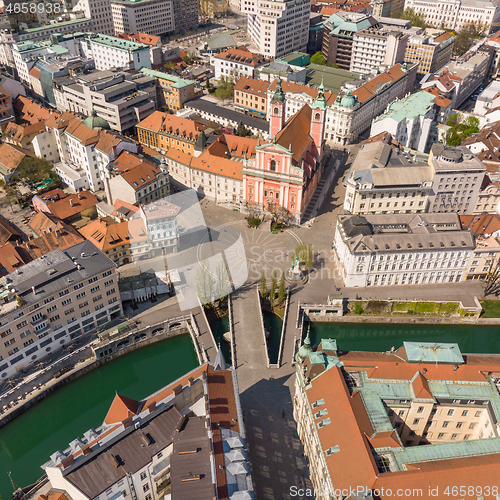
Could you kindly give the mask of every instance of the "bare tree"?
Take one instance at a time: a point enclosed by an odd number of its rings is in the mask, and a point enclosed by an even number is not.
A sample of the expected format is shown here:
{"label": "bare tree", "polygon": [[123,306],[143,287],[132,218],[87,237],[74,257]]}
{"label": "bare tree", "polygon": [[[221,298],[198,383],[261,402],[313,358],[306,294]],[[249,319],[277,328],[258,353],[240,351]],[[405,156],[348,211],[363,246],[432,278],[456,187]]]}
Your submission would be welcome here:
{"label": "bare tree", "polygon": [[500,283],[500,257],[498,258],[493,258],[490,265],[485,282],[485,295],[497,291]]}

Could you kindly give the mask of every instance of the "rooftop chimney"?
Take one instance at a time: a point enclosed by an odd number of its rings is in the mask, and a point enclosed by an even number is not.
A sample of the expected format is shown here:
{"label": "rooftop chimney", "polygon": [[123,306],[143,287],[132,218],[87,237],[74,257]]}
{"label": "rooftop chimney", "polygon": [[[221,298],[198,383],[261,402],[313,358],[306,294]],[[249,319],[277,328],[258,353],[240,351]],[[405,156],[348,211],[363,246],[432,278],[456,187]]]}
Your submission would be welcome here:
{"label": "rooftop chimney", "polygon": [[71,207],[73,207],[73,201],[71,198],[69,201]]}

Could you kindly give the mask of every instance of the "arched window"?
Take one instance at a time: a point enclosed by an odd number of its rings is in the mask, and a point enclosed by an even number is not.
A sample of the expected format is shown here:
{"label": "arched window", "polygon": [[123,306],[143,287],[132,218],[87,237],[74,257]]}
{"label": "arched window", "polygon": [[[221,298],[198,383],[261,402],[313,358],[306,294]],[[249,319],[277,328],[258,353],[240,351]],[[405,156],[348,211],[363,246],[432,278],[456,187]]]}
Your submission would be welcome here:
{"label": "arched window", "polygon": [[274,115],[278,115],[279,113],[279,109],[280,108],[276,107],[274,109]]}
{"label": "arched window", "polygon": [[316,113],[315,118],[316,121],[319,121],[320,119],[320,113]]}
{"label": "arched window", "polygon": [[270,165],[270,169],[271,171],[275,171],[276,169],[276,164],[275,160],[271,160]]}

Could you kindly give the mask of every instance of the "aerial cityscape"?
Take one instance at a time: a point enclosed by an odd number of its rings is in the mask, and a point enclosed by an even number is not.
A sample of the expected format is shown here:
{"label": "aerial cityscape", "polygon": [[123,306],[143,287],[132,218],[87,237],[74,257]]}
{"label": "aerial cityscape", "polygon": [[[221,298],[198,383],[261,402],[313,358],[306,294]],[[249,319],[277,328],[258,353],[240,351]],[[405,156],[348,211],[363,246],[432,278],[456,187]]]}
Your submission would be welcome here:
{"label": "aerial cityscape", "polygon": [[500,499],[500,0],[14,0],[0,2],[0,500],[277,500]]}

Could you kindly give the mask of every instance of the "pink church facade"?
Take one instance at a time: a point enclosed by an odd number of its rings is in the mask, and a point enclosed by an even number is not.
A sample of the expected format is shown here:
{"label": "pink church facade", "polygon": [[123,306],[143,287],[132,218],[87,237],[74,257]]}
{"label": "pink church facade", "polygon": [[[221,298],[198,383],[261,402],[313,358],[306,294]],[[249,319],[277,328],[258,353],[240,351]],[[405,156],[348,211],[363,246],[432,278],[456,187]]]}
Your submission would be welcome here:
{"label": "pink church facade", "polygon": [[245,162],[243,169],[243,185],[247,207],[253,207],[260,211],[276,212],[283,206],[299,223],[303,213],[313,195],[323,171],[325,161],[324,148],[324,135],[326,112],[326,104],[322,87],[312,108],[306,105],[285,123],[285,112],[286,100],[281,88],[281,82],[278,80],[278,86],[272,101],[272,113],[270,123],[271,142],[263,144],[258,143],[255,149],[256,155],[254,162]]}

